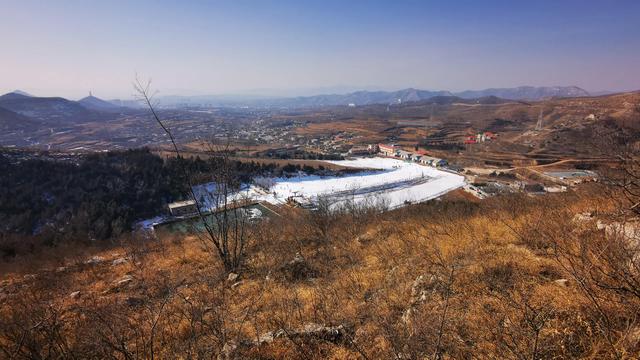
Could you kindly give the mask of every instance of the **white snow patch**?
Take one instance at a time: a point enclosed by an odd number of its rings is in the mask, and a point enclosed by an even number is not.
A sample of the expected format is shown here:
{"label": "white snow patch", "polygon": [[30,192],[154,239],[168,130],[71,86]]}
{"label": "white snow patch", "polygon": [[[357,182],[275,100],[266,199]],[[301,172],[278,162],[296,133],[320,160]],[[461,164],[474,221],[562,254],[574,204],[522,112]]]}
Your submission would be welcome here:
{"label": "white snow patch", "polygon": [[153,228],[154,226],[159,224],[167,220],[166,217],[162,216],[157,216],[153,218],[141,221],[136,224],[136,227],[144,230],[148,230]]}
{"label": "white snow patch", "polygon": [[[335,206],[350,200],[357,204],[383,204],[391,208],[401,207],[407,203],[418,203],[438,197],[465,184],[464,177],[428,166],[396,159],[375,157],[376,158],[360,158],[352,160],[329,161],[334,164],[348,167],[368,169],[358,173],[341,176],[322,177],[315,175],[300,175],[288,178],[275,178],[270,181],[269,191],[254,185],[248,186],[239,192],[231,195],[229,201],[247,198],[257,201],[263,201],[275,204],[284,204],[289,197],[293,197],[298,201],[304,203],[314,203],[320,195],[328,197]],[[194,191],[202,202],[204,210],[216,209],[215,184],[205,184],[194,187]]]}

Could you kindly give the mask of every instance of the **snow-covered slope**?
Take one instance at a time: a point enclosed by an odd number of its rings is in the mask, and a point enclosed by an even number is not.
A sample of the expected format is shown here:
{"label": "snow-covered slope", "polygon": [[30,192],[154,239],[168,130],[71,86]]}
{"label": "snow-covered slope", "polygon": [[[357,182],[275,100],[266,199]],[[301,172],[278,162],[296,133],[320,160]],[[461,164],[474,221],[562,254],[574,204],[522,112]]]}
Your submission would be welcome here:
{"label": "snow-covered slope", "polygon": [[[335,164],[354,168],[375,169],[345,176],[326,177],[301,175],[294,177],[269,179],[270,186],[268,190],[254,186],[249,186],[239,194],[233,194],[235,198],[247,197],[255,200],[281,204],[291,197],[302,203],[315,203],[320,196],[328,198],[334,208],[349,201],[362,205],[383,205],[389,208],[397,208],[409,203],[416,203],[435,198],[464,185],[464,177],[431,167],[395,159],[375,157],[330,162]],[[215,187],[212,183],[195,187],[196,192],[207,208],[215,208]]]}

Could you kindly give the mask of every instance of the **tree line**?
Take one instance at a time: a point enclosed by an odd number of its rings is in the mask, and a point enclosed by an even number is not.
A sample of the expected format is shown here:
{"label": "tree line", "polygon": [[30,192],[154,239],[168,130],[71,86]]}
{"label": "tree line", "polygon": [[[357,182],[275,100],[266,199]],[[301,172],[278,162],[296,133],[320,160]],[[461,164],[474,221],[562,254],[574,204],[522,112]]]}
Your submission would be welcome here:
{"label": "tree line", "polygon": [[[58,161],[31,155],[19,160],[0,152],[0,256],[12,256],[22,250],[30,251],[42,245],[55,245],[61,242],[92,242],[112,239],[131,230],[136,221],[155,216],[164,212],[168,202],[184,199],[188,191],[183,166],[199,181],[207,182],[221,165],[215,157],[211,159],[172,157],[163,159],[146,148],[84,155],[75,161]],[[282,169],[273,164],[231,161],[234,182],[246,182],[256,175],[276,172]]]}

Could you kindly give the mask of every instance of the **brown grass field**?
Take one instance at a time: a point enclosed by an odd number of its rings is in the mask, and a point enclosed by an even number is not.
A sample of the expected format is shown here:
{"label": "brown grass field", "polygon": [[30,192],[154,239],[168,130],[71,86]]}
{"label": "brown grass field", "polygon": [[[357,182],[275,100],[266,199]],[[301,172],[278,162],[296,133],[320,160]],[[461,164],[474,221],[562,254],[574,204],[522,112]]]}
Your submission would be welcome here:
{"label": "brown grass field", "polygon": [[[197,237],[162,233],[156,239],[122,239],[122,244],[101,249],[60,249],[5,265],[0,296],[0,348],[29,359],[42,351],[85,358],[213,358],[331,358],[335,359],[412,358],[594,358],[634,358],[640,354],[639,326],[633,321],[640,303],[637,297],[593,287],[578,275],[571,250],[578,240],[595,242],[604,235],[592,221],[576,222],[573,215],[588,211],[603,218],[619,205],[597,185],[587,185],[574,192],[537,198],[516,195],[473,203],[460,194],[449,194],[445,199],[385,213],[350,213],[330,219],[324,233],[306,211],[282,209],[284,215],[254,227],[245,265],[237,279],[230,280],[217,259]],[[94,265],[86,261],[98,255]]]}

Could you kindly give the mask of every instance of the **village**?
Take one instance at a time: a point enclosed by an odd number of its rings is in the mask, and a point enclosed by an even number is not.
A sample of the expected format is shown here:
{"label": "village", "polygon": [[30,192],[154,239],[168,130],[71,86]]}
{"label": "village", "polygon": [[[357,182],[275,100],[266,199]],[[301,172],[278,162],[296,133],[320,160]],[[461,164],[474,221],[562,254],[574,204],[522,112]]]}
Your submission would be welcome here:
{"label": "village", "polygon": [[[236,193],[230,194],[231,208],[242,208],[247,210],[243,213],[253,221],[266,216],[278,216],[281,207],[302,208],[311,211],[316,210],[320,199],[330,200],[331,207],[336,210],[346,203],[392,209],[438,198],[450,192],[462,192],[473,201],[480,201],[489,197],[508,193],[523,192],[531,196],[538,196],[548,193],[566,192],[570,187],[598,179],[598,174],[589,170],[529,167],[520,169],[463,167],[452,164],[446,159],[432,156],[425,150],[409,150],[394,143],[379,143],[352,146],[350,150],[340,154],[340,160],[323,160],[324,163],[353,169],[357,172],[346,175],[329,171],[322,174],[310,174],[300,171],[283,177],[254,179],[253,184],[246,184]],[[148,229],[156,226],[194,218],[200,213],[208,216],[222,210],[215,184],[200,184],[193,188],[199,200],[191,199],[168,204],[169,215],[142,222],[141,226]],[[476,142],[488,141],[496,135],[483,133],[473,137]]]}

